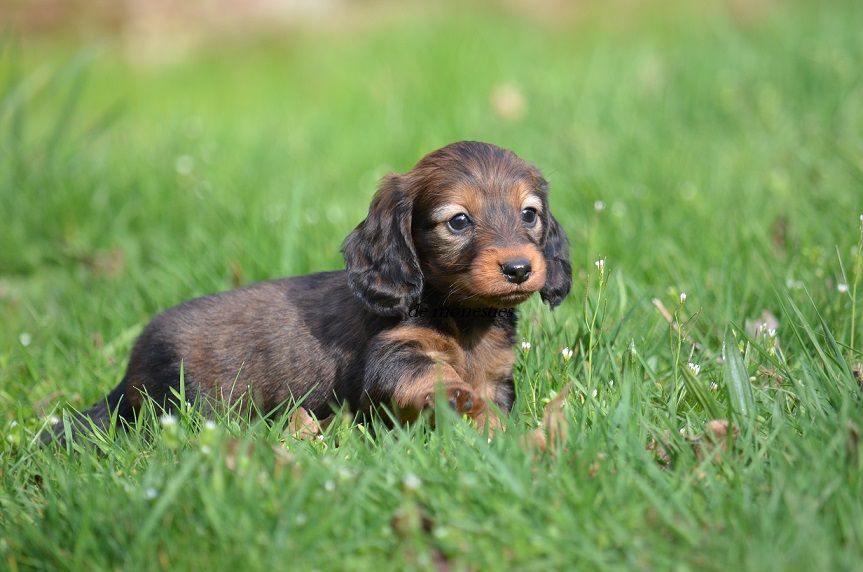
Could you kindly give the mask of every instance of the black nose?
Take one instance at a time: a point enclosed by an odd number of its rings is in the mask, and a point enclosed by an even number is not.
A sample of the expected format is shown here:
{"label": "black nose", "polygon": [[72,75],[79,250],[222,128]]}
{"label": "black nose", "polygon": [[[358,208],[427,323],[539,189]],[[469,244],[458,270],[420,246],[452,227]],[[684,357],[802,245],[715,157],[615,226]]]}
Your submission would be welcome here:
{"label": "black nose", "polygon": [[509,260],[501,264],[501,270],[507,280],[515,284],[519,284],[527,280],[530,275],[532,269],[529,260],[522,258],[518,258]]}

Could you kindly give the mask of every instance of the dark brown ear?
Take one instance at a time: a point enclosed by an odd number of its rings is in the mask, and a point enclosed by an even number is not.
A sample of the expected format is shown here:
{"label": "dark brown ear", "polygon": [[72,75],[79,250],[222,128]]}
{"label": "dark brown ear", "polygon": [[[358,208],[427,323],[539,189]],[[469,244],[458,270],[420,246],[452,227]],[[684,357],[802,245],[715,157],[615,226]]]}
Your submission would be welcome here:
{"label": "dark brown ear", "polygon": [[391,316],[407,316],[409,308],[419,300],[423,286],[423,277],[411,235],[412,199],[402,190],[400,176],[392,174],[385,177],[371,203],[367,217],[344,241],[342,251],[346,262],[349,286],[354,294],[374,313]]}
{"label": "dark brown ear", "polygon": [[546,262],[547,272],[545,285],[540,291],[540,296],[552,309],[558,306],[568,294],[571,288],[572,278],[571,264],[569,254],[569,245],[567,236],[554,217],[548,212],[543,253]]}

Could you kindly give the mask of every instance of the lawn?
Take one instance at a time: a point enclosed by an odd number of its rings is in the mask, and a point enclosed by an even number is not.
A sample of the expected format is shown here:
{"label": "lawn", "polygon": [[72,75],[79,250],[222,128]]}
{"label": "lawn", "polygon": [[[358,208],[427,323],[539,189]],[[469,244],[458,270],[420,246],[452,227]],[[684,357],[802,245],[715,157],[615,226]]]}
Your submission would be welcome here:
{"label": "lawn", "polygon": [[[852,1],[783,3],[747,16],[722,4],[594,7],[571,21],[536,21],[481,5],[453,10],[410,9],[372,24],[293,31],[285,38],[229,39],[169,65],[130,64],[113,39],[90,45],[66,39],[32,40],[5,36],[0,49],[0,569],[198,569],[438,569],[859,570],[863,564],[863,253],[863,5]],[[376,183],[387,171],[407,171],[424,153],[463,138],[495,142],[536,164],[550,181],[552,210],[570,236],[575,280],[570,297],[553,313],[535,299],[520,308],[516,406],[504,432],[490,441],[455,416],[388,432],[344,419],[329,426],[321,439],[296,439],[284,416],[269,423],[220,414],[214,425],[185,409],[175,425],[146,415],[135,430],[67,449],[40,447],[35,432],[65,408],[84,409],[118,383],[134,338],[152,315],[185,299],[264,279],[341,268],[340,241],[364,216]],[[537,431],[546,435],[547,448],[536,446]]]}

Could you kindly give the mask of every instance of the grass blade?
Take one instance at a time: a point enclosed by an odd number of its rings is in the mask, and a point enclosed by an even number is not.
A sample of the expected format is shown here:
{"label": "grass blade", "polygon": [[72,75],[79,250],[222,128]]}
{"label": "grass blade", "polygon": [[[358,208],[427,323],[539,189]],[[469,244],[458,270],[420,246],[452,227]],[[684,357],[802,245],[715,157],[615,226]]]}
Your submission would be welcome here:
{"label": "grass blade", "polygon": [[743,361],[743,357],[737,345],[737,341],[729,328],[723,346],[724,368],[724,376],[732,409],[742,427],[751,428],[755,412],[754,397],[751,384]]}

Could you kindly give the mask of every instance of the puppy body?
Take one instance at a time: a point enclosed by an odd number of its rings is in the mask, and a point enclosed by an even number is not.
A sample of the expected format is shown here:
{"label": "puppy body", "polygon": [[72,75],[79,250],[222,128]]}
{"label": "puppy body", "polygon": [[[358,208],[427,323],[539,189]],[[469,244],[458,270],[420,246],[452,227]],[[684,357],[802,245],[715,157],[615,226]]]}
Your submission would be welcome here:
{"label": "puppy body", "polygon": [[181,366],[187,395],[202,394],[232,402],[251,397],[258,410],[267,412],[288,401],[303,399],[304,406],[319,415],[327,412],[331,402],[350,398],[350,379],[361,379],[362,359],[369,339],[397,322],[396,318],[379,316],[370,312],[350,293],[344,270],[264,282],[241,289],[192,300],[164,312],[148,325],[134,346],[125,378],[124,398],[134,409],[140,404],[142,390],[159,402],[171,400],[171,388],[178,389]]}
{"label": "puppy body", "polygon": [[82,415],[105,427],[114,409],[122,418],[131,419],[145,395],[168,407],[175,405],[174,391],[179,387],[182,369],[187,399],[197,396],[251,404],[266,413],[297,400],[318,416],[327,416],[333,404],[347,403],[354,412],[364,412],[379,404],[391,407],[399,419],[409,421],[434,402],[435,391],[441,387],[456,410],[481,420],[488,420],[490,402],[507,413],[514,401],[513,372],[516,317],[513,308],[537,291],[552,308],[561,302],[570,290],[571,276],[567,237],[548,210],[547,184],[537,170],[509,151],[486,143],[460,142],[426,155],[408,174],[386,176],[373,200],[367,218],[346,238],[343,248],[347,270],[262,282],[242,289],[196,299],[168,310],[151,321],[135,343],[124,378],[107,399]]}

